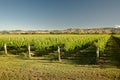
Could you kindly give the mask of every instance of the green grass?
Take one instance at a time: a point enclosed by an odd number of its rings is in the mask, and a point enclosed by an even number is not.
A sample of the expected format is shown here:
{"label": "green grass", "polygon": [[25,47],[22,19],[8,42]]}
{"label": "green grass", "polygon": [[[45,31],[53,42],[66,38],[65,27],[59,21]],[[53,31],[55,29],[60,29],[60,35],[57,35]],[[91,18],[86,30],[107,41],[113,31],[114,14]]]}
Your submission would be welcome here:
{"label": "green grass", "polygon": [[7,55],[9,56],[0,56],[0,80],[120,80],[120,69],[114,67],[112,68],[101,68],[97,65],[81,65],[73,64],[67,61],[68,60],[63,60],[62,64],[57,61],[43,60],[42,60],[39,58],[29,60],[25,60],[18,57],[20,56]]}

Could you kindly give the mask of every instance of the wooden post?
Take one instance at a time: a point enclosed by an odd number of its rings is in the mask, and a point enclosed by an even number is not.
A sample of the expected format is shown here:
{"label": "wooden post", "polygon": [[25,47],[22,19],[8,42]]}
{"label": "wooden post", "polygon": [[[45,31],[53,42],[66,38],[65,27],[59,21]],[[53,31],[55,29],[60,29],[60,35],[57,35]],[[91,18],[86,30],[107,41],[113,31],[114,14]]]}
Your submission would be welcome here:
{"label": "wooden post", "polygon": [[63,61],[61,59],[61,54],[60,56],[61,51],[60,53],[60,47],[58,45],[58,58],[59,62]]}
{"label": "wooden post", "polygon": [[96,53],[98,59],[99,57],[99,48],[97,48]]}
{"label": "wooden post", "polygon": [[100,55],[99,57],[99,46],[96,51],[96,57],[97,63],[98,63]]}
{"label": "wooden post", "polygon": [[4,46],[5,55],[7,55],[7,45],[5,43]]}
{"label": "wooden post", "polygon": [[30,46],[28,43],[28,57],[31,58]]}

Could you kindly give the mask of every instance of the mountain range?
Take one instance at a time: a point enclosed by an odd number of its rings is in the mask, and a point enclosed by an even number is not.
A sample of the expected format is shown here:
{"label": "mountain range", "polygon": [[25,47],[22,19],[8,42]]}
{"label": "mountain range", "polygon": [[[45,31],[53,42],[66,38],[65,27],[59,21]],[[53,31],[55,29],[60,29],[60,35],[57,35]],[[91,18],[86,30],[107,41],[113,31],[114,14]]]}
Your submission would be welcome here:
{"label": "mountain range", "polygon": [[63,30],[4,30],[0,31],[0,34],[72,34],[70,33],[75,34],[120,34],[120,27],[115,28],[117,27],[113,28],[96,28],[86,29],[72,28],[67,29]]}

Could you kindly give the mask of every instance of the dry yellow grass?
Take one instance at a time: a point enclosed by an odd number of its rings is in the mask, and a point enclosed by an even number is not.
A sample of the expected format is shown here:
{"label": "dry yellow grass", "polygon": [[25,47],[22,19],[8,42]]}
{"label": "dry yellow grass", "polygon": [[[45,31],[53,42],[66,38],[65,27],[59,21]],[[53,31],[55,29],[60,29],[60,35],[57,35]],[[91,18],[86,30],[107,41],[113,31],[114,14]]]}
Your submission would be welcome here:
{"label": "dry yellow grass", "polygon": [[18,56],[8,55],[7,57],[1,56],[0,57],[0,80],[120,80],[120,69],[114,67],[112,68],[99,68],[99,66],[95,65],[81,65],[73,64],[69,64],[65,61],[63,60],[62,64],[56,61],[50,62],[52,61],[46,60],[24,60],[19,58]]}

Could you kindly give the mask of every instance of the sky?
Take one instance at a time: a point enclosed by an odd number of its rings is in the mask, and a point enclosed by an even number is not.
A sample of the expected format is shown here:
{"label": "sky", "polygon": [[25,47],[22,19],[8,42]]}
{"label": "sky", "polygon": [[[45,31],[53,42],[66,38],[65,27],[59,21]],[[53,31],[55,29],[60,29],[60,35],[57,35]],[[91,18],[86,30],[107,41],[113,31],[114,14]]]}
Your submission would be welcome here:
{"label": "sky", "polygon": [[91,28],[110,27],[114,27],[114,25],[120,25],[120,0],[0,0],[0,30],[39,30],[37,29],[48,30],[64,29],[73,28]]}

